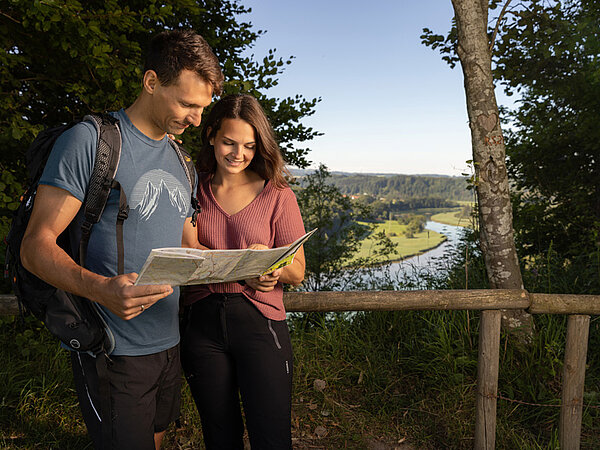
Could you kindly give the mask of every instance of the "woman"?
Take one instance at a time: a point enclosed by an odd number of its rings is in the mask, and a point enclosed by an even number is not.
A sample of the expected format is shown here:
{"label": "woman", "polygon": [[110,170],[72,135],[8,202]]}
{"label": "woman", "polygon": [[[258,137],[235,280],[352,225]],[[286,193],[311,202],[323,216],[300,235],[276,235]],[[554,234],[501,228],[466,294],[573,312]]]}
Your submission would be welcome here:
{"label": "woman", "polygon": [[[238,282],[195,286],[188,289],[185,299],[187,323],[182,331],[182,360],[185,373],[201,418],[206,449],[243,449],[243,423],[239,401],[241,397],[252,450],[291,448],[291,413],[292,351],[282,299],[282,283],[299,284],[304,278],[304,256],[302,248],[290,265],[263,276]],[[198,199],[202,210],[198,217],[198,241],[209,249],[270,248],[289,245],[305,233],[296,198],[284,179],[284,163],[266,115],[255,98],[247,95],[232,95],[224,98],[215,105],[204,124],[202,132],[203,144],[199,161]]]}

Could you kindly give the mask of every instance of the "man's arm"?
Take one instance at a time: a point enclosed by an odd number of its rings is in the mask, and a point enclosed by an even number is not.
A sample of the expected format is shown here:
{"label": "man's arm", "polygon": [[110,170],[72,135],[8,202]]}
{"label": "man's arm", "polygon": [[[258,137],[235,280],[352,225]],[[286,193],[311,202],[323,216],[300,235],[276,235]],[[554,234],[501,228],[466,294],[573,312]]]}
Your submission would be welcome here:
{"label": "man's arm", "polygon": [[46,185],[39,185],[31,217],[21,245],[21,259],[25,268],[48,283],[58,288],[101,304],[123,319],[128,320],[142,313],[141,305],[148,307],[172,293],[172,287],[168,285],[134,286],[137,274],[133,273],[121,275],[110,278],[93,273],[77,264],[56,242],[58,237],[68,226],[81,208],[82,203],[66,190]]}
{"label": "man's arm", "polygon": [[194,248],[202,250],[208,250],[208,248],[199,243],[197,235],[197,229],[191,224],[191,217],[186,219],[183,229],[182,243],[182,247],[190,248]]}

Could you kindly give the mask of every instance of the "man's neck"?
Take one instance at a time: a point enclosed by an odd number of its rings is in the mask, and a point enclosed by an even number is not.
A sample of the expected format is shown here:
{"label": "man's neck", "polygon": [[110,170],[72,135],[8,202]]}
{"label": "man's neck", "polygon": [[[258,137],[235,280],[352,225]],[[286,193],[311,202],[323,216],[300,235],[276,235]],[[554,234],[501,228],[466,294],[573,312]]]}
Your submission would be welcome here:
{"label": "man's neck", "polygon": [[155,140],[160,140],[164,137],[166,133],[155,125],[151,119],[150,115],[148,113],[149,109],[149,105],[145,105],[144,98],[140,95],[132,105],[125,109],[125,112],[133,125],[141,132],[148,137]]}

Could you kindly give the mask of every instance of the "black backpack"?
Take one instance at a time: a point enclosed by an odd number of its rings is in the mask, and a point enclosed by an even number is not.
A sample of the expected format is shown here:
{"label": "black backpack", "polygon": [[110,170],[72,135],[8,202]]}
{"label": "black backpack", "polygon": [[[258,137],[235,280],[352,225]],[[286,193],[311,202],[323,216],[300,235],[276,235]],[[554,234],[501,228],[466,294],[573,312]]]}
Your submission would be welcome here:
{"label": "black backpack", "polygon": [[[98,304],[51,286],[25,269],[20,261],[20,246],[29,221],[38,185],[49,155],[57,138],[65,131],[79,122],[73,122],[69,124],[41,131],[26,152],[25,156],[29,179],[29,188],[23,196],[20,205],[16,211],[6,240],[7,246],[5,274],[9,276],[22,313],[29,312],[42,321],[52,334],[73,350],[89,353],[94,356],[101,354],[108,355],[114,350],[114,337],[98,310]],[[83,119],[94,124],[98,132],[98,142],[95,162],[83,204],[84,218],[81,228],[81,238],[78,249],[71,248],[68,228],[59,237],[56,243],[84,267],[87,248],[92,228],[100,219],[108,199],[111,189],[120,189],[120,206],[116,225],[117,231],[118,273],[124,273],[123,224],[129,210],[126,197],[118,182],[114,180],[121,152],[121,137],[117,119],[109,114],[89,115]],[[169,140],[183,167],[193,192],[196,183],[194,166],[190,156],[173,141]],[[196,200],[193,194],[191,200],[195,211],[192,220],[194,226],[198,209]]]}

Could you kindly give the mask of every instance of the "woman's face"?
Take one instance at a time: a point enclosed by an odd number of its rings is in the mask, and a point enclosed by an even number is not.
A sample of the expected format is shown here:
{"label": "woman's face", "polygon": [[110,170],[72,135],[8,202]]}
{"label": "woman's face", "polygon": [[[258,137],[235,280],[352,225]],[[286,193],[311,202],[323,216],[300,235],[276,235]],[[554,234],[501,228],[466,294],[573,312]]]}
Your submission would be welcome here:
{"label": "woman's face", "polygon": [[214,148],[217,170],[224,174],[235,174],[243,172],[250,164],[255,154],[256,148],[254,128],[248,123],[241,119],[223,119],[220,128],[210,143]]}

